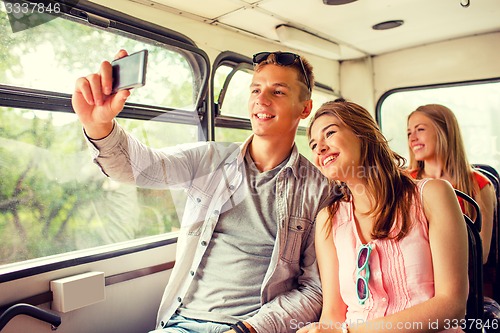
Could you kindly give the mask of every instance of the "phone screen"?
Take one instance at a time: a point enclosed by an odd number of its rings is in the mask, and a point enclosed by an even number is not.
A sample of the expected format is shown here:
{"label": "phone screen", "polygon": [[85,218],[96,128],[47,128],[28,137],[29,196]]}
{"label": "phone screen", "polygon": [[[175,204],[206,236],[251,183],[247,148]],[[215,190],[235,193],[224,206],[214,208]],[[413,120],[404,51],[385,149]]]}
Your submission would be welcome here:
{"label": "phone screen", "polygon": [[112,61],[112,74],[113,76],[112,93],[115,93],[120,90],[129,89],[145,86],[148,50],[145,49],[122,58]]}

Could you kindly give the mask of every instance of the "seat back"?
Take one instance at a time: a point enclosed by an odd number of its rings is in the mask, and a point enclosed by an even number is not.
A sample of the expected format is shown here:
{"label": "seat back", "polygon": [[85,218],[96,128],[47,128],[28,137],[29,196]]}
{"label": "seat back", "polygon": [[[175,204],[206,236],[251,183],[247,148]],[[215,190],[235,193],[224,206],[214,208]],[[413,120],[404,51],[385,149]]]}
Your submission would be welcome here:
{"label": "seat back", "polygon": [[[474,206],[476,210],[476,221],[472,221],[467,215],[464,215],[467,227],[469,256],[468,263],[469,291],[466,308],[466,322],[475,322],[473,323],[483,322],[483,307],[484,309],[483,287],[482,242],[478,226],[481,226],[482,219],[478,204],[469,196],[459,190],[455,190],[457,196],[465,200]],[[465,330],[467,333],[482,333],[482,328],[474,327],[477,325],[472,325]]]}
{"label": "seat back", "polygon": [[500,176],[494,168],[488,165],[482,164],[474,164],[473,167],[487,177],[492,183],[496,193],[496,201],[497,201],[494,213],[492,236],[488,260],[484,267],[484,271],[485,283],[492,288],[492,295],[495,300],[500,300],[500,228],[499,230],[500,222]]}

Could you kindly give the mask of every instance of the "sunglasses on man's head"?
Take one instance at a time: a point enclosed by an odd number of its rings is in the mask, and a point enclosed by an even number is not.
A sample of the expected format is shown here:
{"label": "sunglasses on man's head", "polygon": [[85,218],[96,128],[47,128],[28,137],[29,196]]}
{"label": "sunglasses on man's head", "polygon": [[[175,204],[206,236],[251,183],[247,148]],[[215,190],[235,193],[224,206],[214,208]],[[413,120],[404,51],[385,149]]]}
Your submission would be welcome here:
{"label": "sunglasses on man's head", "polygon": [[287,66],[291,65],[298,59],[302,69],[306,82],[307,87],[310,93],[312,88],[304,65],[300,56],[296,54],[289,52],[259,52],[261,53],[254,54],[252,59],[254,66],[266,60],[270,54],[275,54],[276,63],[280,65]]}

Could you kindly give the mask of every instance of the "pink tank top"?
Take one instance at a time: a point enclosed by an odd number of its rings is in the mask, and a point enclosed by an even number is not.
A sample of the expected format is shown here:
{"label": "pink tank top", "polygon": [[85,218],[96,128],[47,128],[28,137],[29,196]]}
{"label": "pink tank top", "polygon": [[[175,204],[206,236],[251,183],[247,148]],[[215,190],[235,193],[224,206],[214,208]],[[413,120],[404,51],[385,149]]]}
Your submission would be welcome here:
{"label": "pink tank top", "polygon": [[[332,230],[339,262],[340,293],[347,307],[346,321],[352,325],[395,313],[423,302],[434,296],[434,285],[432,259],[429,241],[428,222],[420,205],[422,189],[428,180],[418,181],[419,199],[412,206],[412,211],[410,215],[416,219],[413,226],[407,236],[398,241],[394,239],[373,240],[369,242],[372,249],[369,261],[370,274],[369,285],[369,297],[363,305],[359,304],[356,291],[356,270],[357,250],[362,244],[356,226],[354,218],[352,201],[348,202],[342,202],[333,220]],[[423,323],[405,323],[405,325],[421,325],[428,328],[429,322]],[[462,332],[460,331],[446,331],[448,332]]]}

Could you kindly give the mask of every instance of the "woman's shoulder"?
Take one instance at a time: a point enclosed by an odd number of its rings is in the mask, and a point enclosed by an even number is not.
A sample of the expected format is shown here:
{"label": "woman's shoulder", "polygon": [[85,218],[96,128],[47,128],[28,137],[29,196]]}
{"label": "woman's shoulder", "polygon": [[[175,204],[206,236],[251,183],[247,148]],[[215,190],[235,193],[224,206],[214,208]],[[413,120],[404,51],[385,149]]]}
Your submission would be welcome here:
{"label": "woman's shoulder", "polygon": [[[423,178],[419,179],[413,179],[413,181],[415,184],[419,192],[423,192],[424,187],[428,187],[427,184],[429,183],[433,184],[445,182],[448,183],[448,181],[440,179],[430,178]],[[431,187],[436,186],[444,186],[442,185],[430,185]],[[434,182],[434,180],[439,180],[439,182]]]}
{"label": "woman's shoulder", "polygon": [[473,174],[475,180],[479,187],[479,189],[482,189],[487,185],[491,183],[489,179],[479,171],[476,170],[472,170]]}
{"label": "woman's shoulder", "polygon": [[330,221],[333,228],[335,228],[341,223],[347,221],[350,215],[349,213],[350,201],[341,201],[337,202],[338,206],[336,210],[332,217],[330,210],[330,206],[325,207],[320,210],[316,218],[317,223],[320,227]]}
{"label": "woman's shoulder", "polygon": [[463,218],[459,203],[454,189],[449,181],[441,179],[428,179],[421,193],[421,198],[422,205],[426,219],[428,222],[429,226],[434,223],[446,223],[443,221],[457,221]]}
{"label": "woman's shoulder", "polygon": [[445,197],[451,197],[456,198],[455,194],[454,189],[452,185],[449,181],[442,179],[429,178],[425,178],[421,180],[417,180],[417,187],[421,194],[421,199],[427,202],[432,202],[437,200],[441,200]]}
{"label": "woman's shoulder", "polygon": [[329,208],[328,206],[323,208],[318,212],[316,219],[317,221],[321,223],[325,221],[329,218],[330,213],[329,212]]}
{"label": "woman's shoulder", "polygon": [[425,186],[425,192],[436,191],[445,191],[449,192],[450,190],[453,191],[453,187],[452,185],[448,180],[435,178],[423,178],[425,179],[417,180],[417,185],[421,187],[423,190]]}

